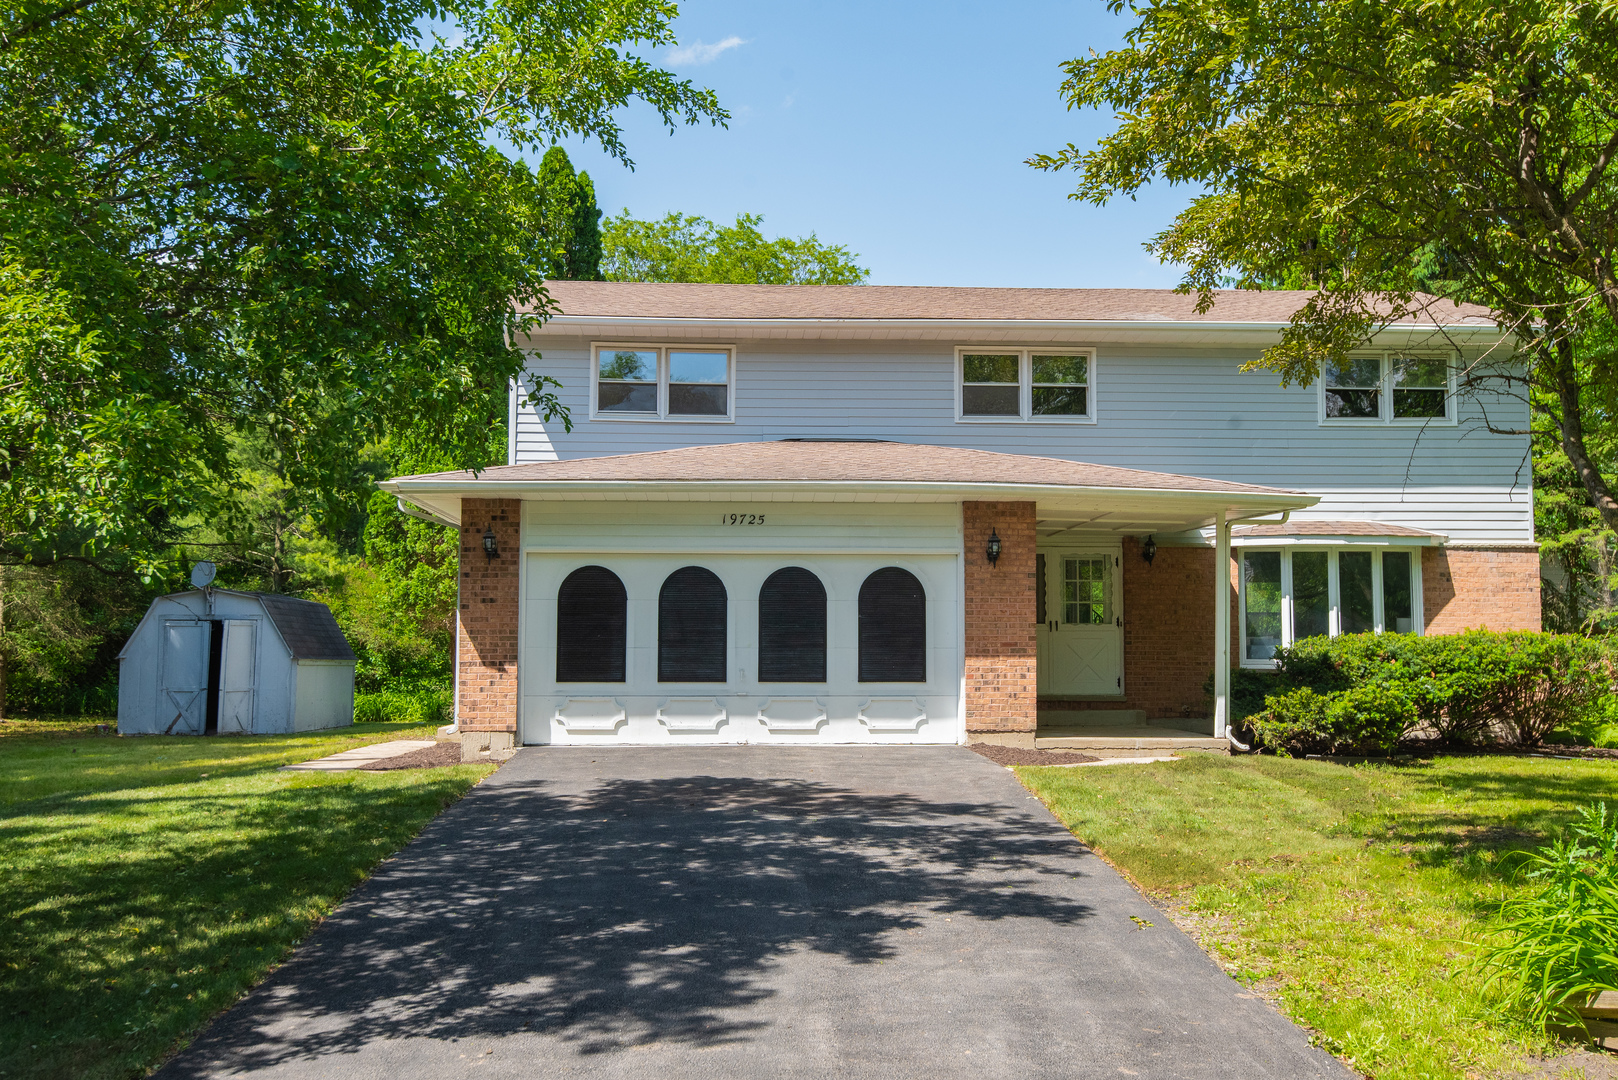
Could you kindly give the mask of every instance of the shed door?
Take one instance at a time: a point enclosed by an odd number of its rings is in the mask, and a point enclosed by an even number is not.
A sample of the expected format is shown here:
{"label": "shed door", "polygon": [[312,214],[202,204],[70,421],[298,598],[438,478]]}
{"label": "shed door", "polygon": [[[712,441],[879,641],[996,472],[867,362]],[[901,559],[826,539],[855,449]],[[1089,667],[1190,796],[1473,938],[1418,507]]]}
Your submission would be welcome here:
{"label": "shed door", "polygon": [[228,620],[223,623],[223,640],[220,673],[219,733],[248,733],[252,731],[255,676],[255,623],[244,620]]}
{"label": "shed door", "polygon": [[206,714],[206,695],[208,676],[209,625],[194,621],[165,622],[161,663],[161,689],[158,702],[158,730],[165,734],[203,734]]}

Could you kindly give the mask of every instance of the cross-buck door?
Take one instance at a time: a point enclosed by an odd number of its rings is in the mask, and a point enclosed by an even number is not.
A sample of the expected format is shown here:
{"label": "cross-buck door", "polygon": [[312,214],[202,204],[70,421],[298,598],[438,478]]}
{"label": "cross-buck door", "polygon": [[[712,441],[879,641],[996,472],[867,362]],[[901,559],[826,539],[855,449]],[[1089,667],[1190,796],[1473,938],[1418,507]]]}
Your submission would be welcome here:
{"label": "cross-buck door", "polygon": [[1122,615],[1119,603],[1120,550],[1094,550],[1046,551],[1037,554],[1037,583],[1040,593],[1038,639],[1038,691],[1041,696],[1122,696]]}
{"label": "cross-buck door", "polygon": [[255,623],[249,620],[230,620],[224,622],[219,687],[219,733],[248,733],[252,732],[255,679]]}

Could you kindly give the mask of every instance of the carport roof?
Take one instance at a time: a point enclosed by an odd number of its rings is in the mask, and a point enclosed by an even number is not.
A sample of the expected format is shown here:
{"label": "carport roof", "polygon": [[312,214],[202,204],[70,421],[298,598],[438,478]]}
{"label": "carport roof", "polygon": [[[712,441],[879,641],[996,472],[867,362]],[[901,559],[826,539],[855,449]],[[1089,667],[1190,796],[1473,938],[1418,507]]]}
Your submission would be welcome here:
{"label": "carport roof", "polygon": [[453,487],[494,488],[509,485],[589,483],[840,483],[1019,486],[1269,496],[1300,495],[1283,489],[1035,456],[889,441],[784,439],[779,441],[735,443],[493,467],[477,472],[457,471],[397,477],[382,486],[399,492]]}

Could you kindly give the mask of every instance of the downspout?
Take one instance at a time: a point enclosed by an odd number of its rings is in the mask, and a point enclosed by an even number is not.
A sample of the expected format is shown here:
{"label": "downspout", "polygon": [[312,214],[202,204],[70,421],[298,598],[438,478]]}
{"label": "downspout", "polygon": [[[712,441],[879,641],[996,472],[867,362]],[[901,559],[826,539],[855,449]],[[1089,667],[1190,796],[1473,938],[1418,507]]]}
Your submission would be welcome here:
{"label": "downspout", "polygon": [[[1237,523],[1251,521],[1267,516],[1262,514],[1227,520],[1224,510],[1220,510],[1216,518],[1216,635],[1215,702],[1215,739],[1222,734],[1233,748],[1241,752],[1251,752],[1252,746],[1237,739],[1229,719],[1230,646],[1231,632],[1230,622],[1229,571],[1232,526]],[[1289,520],[1291,511],[1287,509],[1276,524],[1284,524]]]}

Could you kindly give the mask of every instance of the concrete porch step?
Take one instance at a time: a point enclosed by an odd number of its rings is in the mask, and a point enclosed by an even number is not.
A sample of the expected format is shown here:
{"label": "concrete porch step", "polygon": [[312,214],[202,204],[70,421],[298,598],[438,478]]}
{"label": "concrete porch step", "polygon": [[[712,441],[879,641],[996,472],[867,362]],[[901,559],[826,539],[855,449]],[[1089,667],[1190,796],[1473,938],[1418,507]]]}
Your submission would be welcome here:
{"label": "concrete porch step", "polygon": [[1178,730],[1160,726],[1130,725],[1114,727],[1089,726],[1082,728],[1042,728],[1035,734],[1034,745],[1036,749],[1070,749],[1105,757],[1144,751],[1157,753],[1178,751],[1228,753],[1229,745],[1225,739],[1213,738],[1199,732]]}

